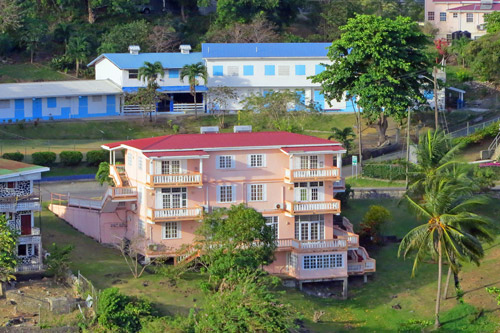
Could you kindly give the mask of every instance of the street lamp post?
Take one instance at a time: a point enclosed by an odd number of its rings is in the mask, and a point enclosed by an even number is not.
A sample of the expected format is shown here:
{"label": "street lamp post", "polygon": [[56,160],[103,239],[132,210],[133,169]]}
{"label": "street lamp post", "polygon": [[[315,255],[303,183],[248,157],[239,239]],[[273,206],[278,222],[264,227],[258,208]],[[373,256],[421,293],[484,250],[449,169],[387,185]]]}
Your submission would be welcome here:
{"label": "street lamp post", "polygon": [[437,90],[438,92],[437,85],[437,67],[435,66],[434,65],[432,75],[433,73],[433,77],[432,79],[428,77],[423,75],[419,75],[420,78],[424,78],[432,82],[433,84],[434,97],[434,101],[435,125],[435,127],[436,131],[439,127],[438,108],[438,103]]}

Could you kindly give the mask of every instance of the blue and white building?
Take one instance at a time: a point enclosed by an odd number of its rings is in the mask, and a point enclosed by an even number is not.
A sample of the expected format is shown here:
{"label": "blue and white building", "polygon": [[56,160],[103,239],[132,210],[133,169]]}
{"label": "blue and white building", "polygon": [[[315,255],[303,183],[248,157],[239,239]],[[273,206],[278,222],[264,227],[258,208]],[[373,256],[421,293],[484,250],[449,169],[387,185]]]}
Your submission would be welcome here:
{"label": "blue and white building", "polygon": [[76,80],[74,81],[64,81],[21,83],[0,84],[0,121],[4,122],[20,120],[39,120],[85,118],[103,116],[115,116],[120,114],[123,90],[110,80]]}

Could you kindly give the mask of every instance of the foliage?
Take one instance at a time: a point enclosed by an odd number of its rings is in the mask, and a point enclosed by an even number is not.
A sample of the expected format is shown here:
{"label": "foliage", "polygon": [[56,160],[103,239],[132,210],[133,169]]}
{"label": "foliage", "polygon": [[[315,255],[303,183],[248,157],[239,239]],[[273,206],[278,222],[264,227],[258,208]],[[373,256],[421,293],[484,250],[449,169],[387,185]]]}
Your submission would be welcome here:
{"label": "foliage", "polygon": [[110,173],[110,167],[109,163],[105,162],[102,162],[99,164],[99,168],[96,174],[95,179],[99,182],[101,186],[105,183],[112,186],[114,183],[111,177],[109,177]]}
{"label": "foliage", "polygon": [[398,332],[423,332],[425,328],[432,325],[432,322],[428,320],[409,319],[411,320],[401,323]]}
{"label": "foliage", "polygon": [[[3,282],[7,282],[12,279],[15,279],[15,277],[12,273],[17,265],[17,258],[16,254],[17,244],[17,240],[19,232],[10,226],[9,225],[6,216],[2,214],[0,217],[0,247],[2,250],[0,253],[0,283],[3,289]],[[1,296],[4,293],[0,293]]]}
{"label": "foliage", "polygon": [[459,70],[458,70],[455,75],[460,82],[463,82],[472,81],[473,77],[470,71],[463,69]]}
{"label": "foliage", "polygon": [[96,150],[88,151],[86,154],[86,161],[88,165],[93,166],[97,166],[101,163],[106,161],[108,157],[109,152],[104,150],[100,149],[102,150]]}
{"label": "foliage", "polygon": [[500,31],[493,33],[489,33],[474,41],[468,44],[466,51],[470,66],[475,75],[484,80],[492,82],[496,84],[500,83]]}
{"label": "foliage", "polygon": [[195,109],[195,114],[197,117],[197,105],[196,88],[199,84],[198,78],[202,79],[205,84],[208,78],[208,74],[207,69],[202,62],[199,62],[195,64],[190,64],[184,65],[180,72],[180,81],[183,82],[186,77],[190,87],[190,92],[194,99]]}
{"label": "foliage", "polygon": [[161,260],[158,258],[149,259],[146,263],[142,263],[139,261],[143,258],[142,253],[147,245],[147,240],[141,236],[137,236],[131,239],[127,239],[121,238],[116,236],[118,242],[114,244],[120,252],[127,266],[135,279],[140,278],[145,271],[147,267],[154,263]]}
{"label": "foliage", "polygon": [[243,108],[241,112],[241,118],[244,123],[252,124],[256,130],[261,130],[267,128],[272,128],[275,130],[293,132],[299,132],[303,131],[302,123],[305,117],[309,114],[306,110],[315,110],[310,106],[306,106],[301,99],[300,95],[292,91],[273,91],[263,95],[253,94],[243,101]]}
{"label": "foliage", "polygon": [[9,30],[15,30],[21,26],[21,9],[16,1],[6,0],[0,0],[0,33],[3,33]]}
{"label": "foliage", "polygon": [[361,231],[359,235],[361,239],[367,242],[373,242],[377,243],[381,242],[380,235],[381,227],[392,218],[392,216],[389,210],[382,206],[375,205],[371,205],[368,210],[365,214],[362,222],[360,225]]}
{"label": "foliage", "polygon": [[220,331],[235,332],[286,332],[298,327],[293,323],[297,316],[290,305],[281,302],[275,294],[269,291],[269,287],[276,287],[279,282],[278,278],[269,276],[261,271],[248,268],[241,272],[234,272],[226,277],[218,292],[212,294],[208,296],[202,309],[194,315],[193,325],[192,329],[197,332]]}
{"label": "foliage", "polygon": [[83,154],[81,152],[77,151],[62,151],[59,155],[61,163],[66,166],[76,166],[80,164],[83,158]]}
{"label": "foliage", "polygon": [[173,27],[169,25],[158,25],[153,27],[152,31],[148,38],[152,47],[152,51],[157,52],[173,52],[177,51],[177,49],[181,42],[177,33]]}
{"label": "foliage", "polygon": [[4,153],[2,156],[2,158],[10,160],[19,161],[23,161],[24,157],[24,156],[22,153],[18,152],[14,152],[12,153]]}
{"label": "foliage", "polygon": [[30,19],[25,20],[22,30],[22,34],[20,39],[22,43],[30,54],[30,60],[32,64],[34,61],[34,55],[37,50],[40,43],[41,43],[47,29],[46,23],[39,19],[30,18]]}
{"label": "foliage", "polygon": [[484,15],[484,19],[486,23],[486,29],[489,34],[491,34],[496,33],[500,31],[500,12],[496,11]]}
{"label": "foliage", "polygon": [[486,290],[489,294],[494,295],[495,295],[496,299],[498,305],[500,305],[500,288],[494,287],[487,287]]}
{"label": "foliage", "polygon": [[108,53],[127,52],[130,45],[138,45],[141,47],[141,51],[148,51],[150,48],[150,43],[149,36],[151,32],[150,25],[144,19],[123,24],[113,26],[108,33],[105,34],[102,38],[100,47],[98,49],[98,53]]}
{"label": "foliage", "polygon": [[466,52],[468,44],[470,43],[470,39],[466,38],[467,37],[463,37],[461,38],[453,41],[451,48],[451,50],[457,57],[457,61],[462,63],[462,67],[465,67],[466,56]]}
{"label": "foliage", "polygon": [[53,165],[56,159],[56,153],[52,152],[36,152],[32,154],[32,160],[33,164],[44,166],[49,166]]}
{"label": "foliage", "polygon": [[209,42],[220,43],[252,43],[277,42],[280,38],[277,32],[277,27],[272,23],[262,17],[259,17],[248,23],[241,23],[237,22],[233,24],[229,25],[222,29],[217,26],[212,26],[212,30],[207,33],[207,38]]}
{"label": "foliage", "polygon": [[90,53],[90,44],[85,36],[71,36],[67,45],[67,50],[66,55],[75,62],[76,74],[77,78],[79,75],[80,63],[84,62],[87,58]]}
{"label": "foliage", "polygon": [[341,206],[343,208],[344,208],[348,207],[348,203],[350,198],[351,192],[352,194],[351,185],[349,184],[345,184],[345,191],[336,193],[335,195],[335,199],[340,200]]}
{"label": "foliage", "polygon": [[153,315],[153,309],[149,301],[139,298],[130,297],[120,293],[119,288],[107,288],[102,291],[98,300],[98,321],[103,327],[116,332],[138,332],[141,328],[141,318],[147,317]]}
{"label": "foliage", "polygon": [[483,139],[495,137],[498,133],[499,125],[500,127],[500,122],[496,122],[491,124],[484,128],[478,130],[469,136],[461,137],[453,139],[453,145],[462,145],[463,148],[469,145],[481,142]]}
{"label": "foliage", "polygon": [[208,96],[208,108],[209,112],[213,114],[217,118],[220,128],[225,128],[225,116],[228,111],[228,106],[229,102],[236,99],[238,96],[234,88],[223,86],[218,86],[216,87],[210,87],[207,94]]}
{"label": "foliage", "polygon": [[496,167],[480,167],[476,165],[473,170],[473,176],[474,180],[480,191],[486,191],[490,189],[495,186],[495,181],[500,179],[500,173]]}
{"label": "foliage", "polygon": [[381,179],[396,180],[404,180],[406,177],[406,169],[403,165],[380,163],[366,163],[363,167],[362,172],[365,177]]}
{"label": "foliage", "polygon": [[275,241],[274,233],[271,227],[266,225],[266,219],[254,209],[241,204],[232,206],[228,209],[224,208],[215,209],[212,213],[206,214],[200,227],[196,230],[198,247],[203,255],[201,259],[216,288],[232,271],[236,271],[246,268],[252,270],[271,263],[274,259]]}
{"label": "foliage", "polygon": [[50,256],[46,258],[45,262],[47,266],[47,272],[54,277],[55,281],[59,283],[65,283],[71,263],[70,258],[71,253],[74,249],[74,245],[58,246],[57,244],[53,243],[49,249]]}
{"label": "foliage", "polygon": [[73,68],[74,62],[73,64],[73,59],[67,55],[63,55],[61,56],[52,58],[49,65],[52,68],[59,71],[66,71],[69,69]]}
{"label": "foliage", "polygon": [[347,127],[343,129],[340,129],[336,127],[331,128],[332,134],[328,138],[330,141],[332,138],[342,143],[343,146],[346,150],[346,154],[347,156],[350,149],[356,135],[355,134],[352,128],[353,127]]}
{"label": "foliage", "polygon": [[331,41],[338,39],[341,35],[341,31],[340,27],[346,25],[349,19],[354,18],[356,12],[360,12],[362,6],[360,2],[355,0],[348,0],[343,2],[335,1],[329,1],[321,4],[320,19],[319,27],[322,33],[322,37],[326,40]]}
{"label": "foliage", "polygon": [[427,37],[418,29],[418,25],[409,18],[398,17],[393,20],[376,16],[362,15],[357,15],[340,28],[342,32],[341,38],[333,42],[329,49],[328,56],[333,64],[325,64],[325,71],[311,78],[313,83],[321,83],[326,100],[350,100],[356,97],[358,106],[363,109],[362,116],[376,125],[379,136],[379,145],[386,141],[387,117],[393,117],[397,120],[405,117],[408,108],[414,106],[415,102],[424,101],[421,91],[422,83],[419,75],[426,71],[430,65],[424,49],[427,43]]}
{"label": "foliage", "polygon": [[125,98],[127,104],[134,105],[138,105],[142,108],[143,112],[143,122],[146,115],[149,114],[150,122],[152,121],[152,116],[153,112],[156,112],[157,106],[157,102],[162,98],[166,98],[165,94],[161,94],[158,90],[159,86],[155,81],[155,79],[151,79],[146,88],[140,88],[134,93],[127,94]]}
{"label": "foliage", "polygon": [[159,76],[161,79],[165,74],[162,63],[159,61],[154,62],[156,63],[151,63],[146,61],[138,70],[138,78],[139,80],[143,80],[147,83],[148,87],[153,87],[153,86]]}

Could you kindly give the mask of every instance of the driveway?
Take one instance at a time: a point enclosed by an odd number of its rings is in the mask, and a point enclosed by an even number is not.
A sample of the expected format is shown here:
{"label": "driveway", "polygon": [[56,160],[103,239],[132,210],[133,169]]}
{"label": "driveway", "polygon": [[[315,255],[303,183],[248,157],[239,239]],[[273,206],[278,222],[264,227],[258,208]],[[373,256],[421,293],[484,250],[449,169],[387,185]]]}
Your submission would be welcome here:
{"label": "driveway", "polygon": [[63,182],[52,182],[40,183],[40,192],[42,197],[42,201],[50,201],[50,194],[51,192],[55,193],[66,194],[70,193],[72,197],[73,196],[83,197],[87,198],[100,197],[104,194],[107,189],[107,185],[101,186],[98,182],[91,180],[93,181],[85,181]]}

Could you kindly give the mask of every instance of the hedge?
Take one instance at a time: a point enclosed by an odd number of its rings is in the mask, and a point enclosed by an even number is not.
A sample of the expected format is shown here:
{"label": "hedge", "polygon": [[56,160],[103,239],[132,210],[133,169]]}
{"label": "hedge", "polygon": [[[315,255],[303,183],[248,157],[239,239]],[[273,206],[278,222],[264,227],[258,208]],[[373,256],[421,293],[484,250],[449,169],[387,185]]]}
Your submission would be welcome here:
{"label": "hedge", "polygon": [[33,164],[44,166],[50,166],[55,162],[56,158],[56,154],[53,152],[37,152],[32,154],[32,160]]}
{"label": "hedge", "polygon": [[406,170],[405,166],[392,164],[382,164],[368,163],[363,166],[362,172],[363,176],[370,178],[384,179],[393,180],[404,180],[406,176]]}
{"label": "hedge", "polygon": [[66,166],[74,166],[78,165],[82,161],[83,157],[82,153],[78,151],[62,151],[59,155],[61,163]]}
{"label": "hedge", "polygon": [[24,157],[24,156],[22,153],[18,152],[14,152],[12,153],[4,153],[2,156],[2,158],[10,160],[19,161],[23,161]]}
{"label": "hedge", "polygon": [[482,129],[476,131],[472,134],[468,136],[455,138],[454,141],[453,139],[454,144],[461,144],[465,146],[468,146],[469,144],[478,143],[485,138],[494,138],[498,133],[499,126],[500,122],[496,122],[489,125]]}
{"label": "hedge", "polygon": [[108,152],[104,150],[95,150],[87,152],[86,156],[87,164],[93,166],[97,166],[102,162],[107,162]]}

